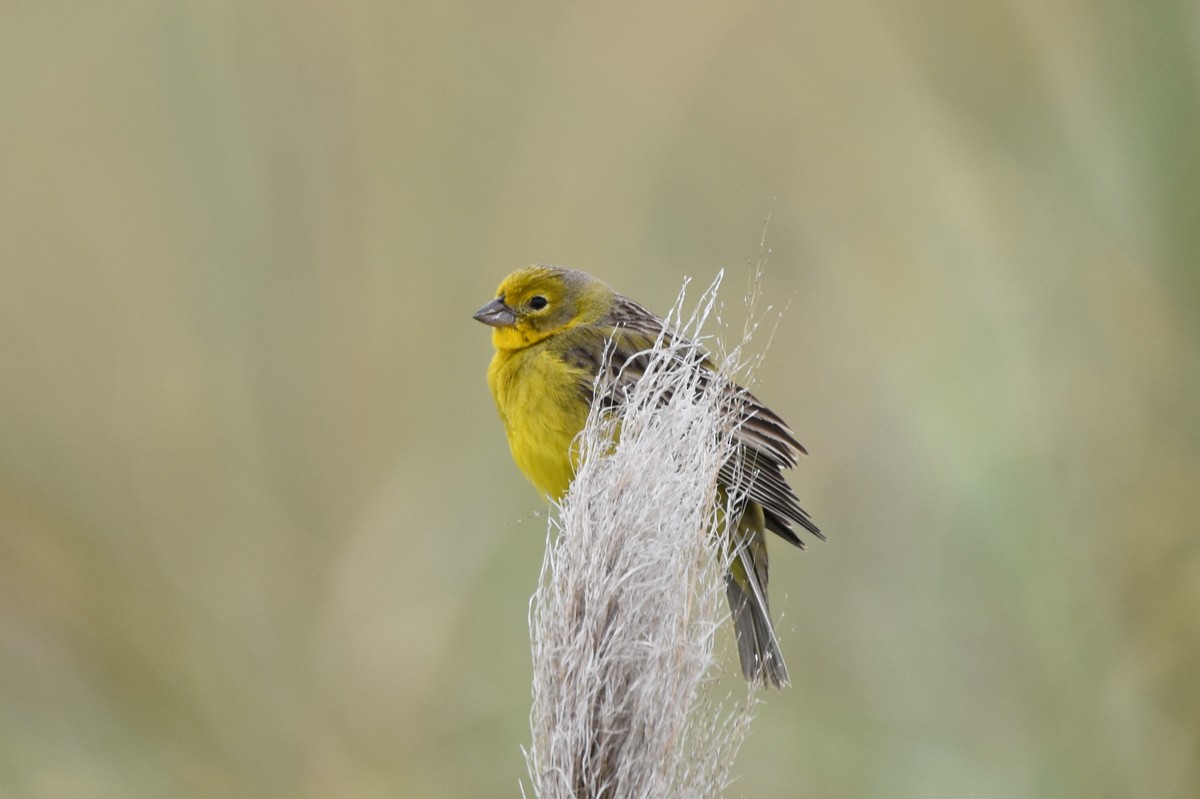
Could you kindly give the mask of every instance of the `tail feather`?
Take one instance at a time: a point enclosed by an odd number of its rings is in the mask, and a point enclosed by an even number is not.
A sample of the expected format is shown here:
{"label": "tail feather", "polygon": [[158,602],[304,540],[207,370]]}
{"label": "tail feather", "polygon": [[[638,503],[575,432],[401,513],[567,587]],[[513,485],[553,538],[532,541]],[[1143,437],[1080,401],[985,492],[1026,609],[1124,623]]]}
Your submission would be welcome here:
{"label": "tail feather", "polygon": [[742,546],[726,577],[726,591],[731,610],[737,641],[742,672],[748,682],[763,680],[769,687],[783,687],[790,683],[788,671],[771,621],[765,587],[766,563],[756,564],[748,546]]}

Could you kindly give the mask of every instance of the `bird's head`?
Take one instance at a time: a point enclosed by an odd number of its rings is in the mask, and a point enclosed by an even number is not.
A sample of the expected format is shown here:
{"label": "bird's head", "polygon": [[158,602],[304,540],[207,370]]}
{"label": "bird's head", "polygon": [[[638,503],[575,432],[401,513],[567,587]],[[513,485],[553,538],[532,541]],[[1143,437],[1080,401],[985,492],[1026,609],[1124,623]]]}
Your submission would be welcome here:
{"label": "bird's head", "polygon": [[599,321],[611,306],[614,292],[607,284],[581,271],[548,265],[535,265],[516,270],[501,282],[496,297],[473,315],[475,319],[493,328],[493,343],[497,350],[517,350],[534,344],[563,330],[579,325]]}

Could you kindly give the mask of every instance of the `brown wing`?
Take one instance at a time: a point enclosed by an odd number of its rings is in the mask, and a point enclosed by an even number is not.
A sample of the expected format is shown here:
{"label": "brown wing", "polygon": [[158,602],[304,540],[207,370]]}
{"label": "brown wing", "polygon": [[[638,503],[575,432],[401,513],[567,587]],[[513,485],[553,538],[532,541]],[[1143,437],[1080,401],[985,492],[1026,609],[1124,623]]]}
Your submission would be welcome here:
{"label": "brown wing", "polygon": [[[763,506],[765,526],[798,547],[805,546],[793,526],[798,525],[819,538],[824,538],[783,476],[783,469],[794,467],[805,450],[786,423],[742,386],[725,382],[724,401],[737,420],[735,454],[721,468],[718,479],[727,487],[737,485],[749,500]],[[643,375],[648,361],[645,353],[665,331],[665,338],[694,347],[704,368],[715,371],[715,366],[699,346],[681,336],[661,319],[632,300],[618,295],[610,313],[597,325],[569,331],[578,341],[564,356],[594,377],[599,371],[605,342],[611,338],[612,343],[608,367],[619,391],[621,384],[630,385]],[[594,398],[594,383],[590,380],[579,387],[590,403]],[[702,385],[708,381],[705,372],[700,375]]]}

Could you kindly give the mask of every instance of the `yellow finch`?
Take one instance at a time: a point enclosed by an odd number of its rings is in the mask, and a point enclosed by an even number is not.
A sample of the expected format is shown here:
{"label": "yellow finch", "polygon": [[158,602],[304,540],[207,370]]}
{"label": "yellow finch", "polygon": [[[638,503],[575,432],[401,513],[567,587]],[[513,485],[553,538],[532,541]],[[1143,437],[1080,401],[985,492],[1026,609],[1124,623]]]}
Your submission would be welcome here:
{"label": "yellow finch", "polygon": [[[595,389],[595,378],[605,358],[605,348],[611,341],[610,362],[617,381],[637,379],[637,368],[621,369],[638,354],[652,347],[665,326],[664,320],[582,271],[537,264],[511,273],[499,286],[496,297],[473,316],[491,328],[495,353],[488,372],[488,382],[504,424],[515,463],[540,490],[555,500],[564,496],[576,472],[571,444],[585,424]],[[738,416],[735,454],[720,472],[721,485],[729,487],[740,473],[739,491],[746,496],[738,527],[737,553],[725,582],[736,633],[742,670],[746,678],[778,686],[788,683],[788,674],[771,621],[767,602],[768,562],[764,532],[769,529],[794,545],[803,547],[796,526],[823,538],[781,473],[805,452],[785,422],[742,387],[729,386]],[[710,361],[696,368],[713,368]]]}

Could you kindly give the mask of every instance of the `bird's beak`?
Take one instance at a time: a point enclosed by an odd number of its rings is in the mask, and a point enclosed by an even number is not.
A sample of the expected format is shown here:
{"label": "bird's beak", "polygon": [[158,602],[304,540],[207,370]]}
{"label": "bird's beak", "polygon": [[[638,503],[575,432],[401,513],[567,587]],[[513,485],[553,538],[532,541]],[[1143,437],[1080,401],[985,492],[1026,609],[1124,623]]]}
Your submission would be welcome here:
{"label": "bird's beak", "polygon": [[494,327],[503,327],[512,325],[516,322],[516,317],[513,311],[499,299],[494,299],[485,305],[473,315],[474,319],[486,325]]}

